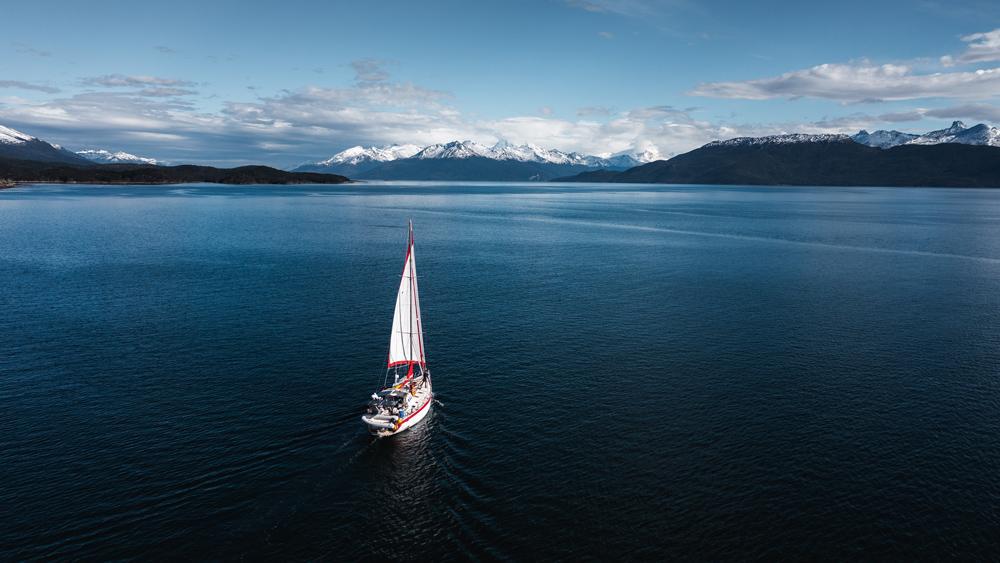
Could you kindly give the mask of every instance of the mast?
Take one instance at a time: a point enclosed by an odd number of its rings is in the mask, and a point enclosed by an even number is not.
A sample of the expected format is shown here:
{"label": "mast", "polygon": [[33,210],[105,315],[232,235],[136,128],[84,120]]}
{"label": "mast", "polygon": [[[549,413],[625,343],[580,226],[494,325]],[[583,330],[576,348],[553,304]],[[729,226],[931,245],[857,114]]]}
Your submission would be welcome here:
{"label": "mast", "polygon": [[[407,381],[413,377],[415,369],[419,367],[422,373],[427,369],[424,353],[414,249],[414,240],[412,220],[409,224],[407,250],[395,307],[387,365],[387,369],[397,368],[405,365],[407,369],[406,375],[402,382]],[[400,384],[399,380],[394,377],[394,384]]]}

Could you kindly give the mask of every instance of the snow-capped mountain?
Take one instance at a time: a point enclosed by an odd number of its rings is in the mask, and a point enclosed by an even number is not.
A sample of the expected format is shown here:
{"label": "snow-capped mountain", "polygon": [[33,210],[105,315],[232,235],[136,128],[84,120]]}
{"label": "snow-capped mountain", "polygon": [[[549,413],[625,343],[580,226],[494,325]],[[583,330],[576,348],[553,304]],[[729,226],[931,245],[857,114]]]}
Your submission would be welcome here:
{"label": "snow-capped mountain", "polygon": [[703,146],[705,147],[732,146],[742,146],[784,144],[812,143],[817,142],[843,142],[851,140],[847,135],[839,134],[808,134],[797,133],[793,134],[786,134],[757,137],[741,137],[719,141],[713,141]]}
{"label": "snow-capped mountain", "polygon": [[883,130],[877,130],[871,133],[865,130],[861,130],[856,134],[851,136],[852,140],[860,144],[883,149],[907,143],[919,137],[918,135],[894,130],[889,131]]}
{"label": "snow-capped mountain", "polygon": [[875,148],[886,149],[905,144],[924,145],[947,143],[958,143],[976,145],[1000,146],[1000,130],[981,123],[968,129],[961,121],[955,121],[950,127],[926,133],[921,135],[893,130],[878,130],[871,133],[864,129],[851,136],[839,134],[788,134],[758,137],[742,137],[708,143],[705,147],[720,146],[747,146],[752,145],[851,141]]}
{"label": "snow-capped mountain", "polygon": [[995,127],[991,127],[984,124],[978,124],[970,128],[965,127],[964,123],[960,121],[954,121],[949,128],[929,132],[919,136],[907,143],[921,145],[947,143],[955,143],[977,145],[1000,146],[1000,131]]}
{"label": "snow-capped mountain", "polygon": [[481,157],[494,160],[544,163],[581,166],[597,168],[620,167],[629,167],[650,161],[642,158],[656,159],[658,153],[649,150],[636,153],[626,152],[616,154],[611,157],[603,157],[543,148],[533,144],[515,145],[501,139],[493,147],[470,141],[455,141],[444,144],[437,144],[426,147],[416,154],[414,158],[424,159]]}
{"label": "snow-capped mountain", "polygon": [[102,149],[87,149],[89,150],[76,151],[76,154],[90,161],[103,164],[141,164],[158,165],[158,160],[151,158],[138,156],[122,151],[112,152]]}
{"label": "snow-capped mountain", "polygon": [[[632,152],[628,151],[605,157],[548,149],[532,144],[515,145],[503,140],[491,146],[467,140],[418,147],[414,145],[395,145],[379,147],[351,147],[325,160],[300,166],[295,171],[306,171],[336,173],[358,178],[413,179],[476,179],[475,169],[482,179],[512,178],[519,179],[548,179],[564,173],[600,168],[625,169],[656,159],[660,155],[653,149]],[[471,159],[483,159],[497,162],[486,168],[461,162]],[[430,161],[445,161],[444,164],[431,164]],[[446,165],[451,167],[452,171],[445,171]]]}
{"label": "snow-capped mountain", "polygon": [[650,144],[645,146],[645,148],[618,152],[606,158],[610,164],[610,168],[623,167],[631,167],[664,159],[658,149],[654,146]]}
{"label": "snow-capped mountain", "polygon": [[403,158],[408,158],[414,156],[422,149],[417,145],[405,144],[403,145],[390,145],[378,147],[369,147],[355,146],[338,153],[328,159],[315,163],[321,166],[330,166],[340,164],[356,165],[366,162],[385,162]]}
{"label": "snow-capped mountain", "polygon": [[327,159],[313,163],[307,163],[299,166],[293,171],[306,172],[336,173],[354,177],[387,162],[412,157],[421,150],[420,146],[409,144],[367,147],[355,146],[340,152]]}
{"label": "snow-capped mountain", "polygon": [[414,158],[421,159],[438,159],[453,158],[462,159],[474,157],[493,158],[493,152],[489,147],[472,141],[454,141],[444,144],[435,144],[427,146],[414,155]]}
{"label": "snow-capped mountain", "polygon": [[955,142],[954,139],[967,129],[962,121],[954,121],[951,126],[945,129],[932,131],[918,136],[909,143],[914,144],[936,144],[950,142]]}
{"label": "snow-capped mountain", "polygon": [[533,144],[514,145],[502,139],[492,147],[485,150],[483,156],[497,160],[512,160],[524,162],[546,162],[556,164],[571,164],[592,165],[595,157],[580,154],[575,152],[567,153],[557,150],[546,149]]}
{"label": "snow-capped mountain", "polygon": [[36,139],[36,138],[16,130],[0,125],[0,143],[7,144],[22,144]]}
{"label": "snow-capped mountain", "polygon": [[87,160],[57,145],[52,144],[27,134],[5,126],[0,125],[0,157],[22,160],[28,160],[77,164],[90,164]]}
{"label": "snow-capped mountain", "polygon": [[1000,146],[1000,131],[995,127],[980,124],[967,128],[962,121],[954,121],[950,127],[918,135],[896,131],[879,130],[872,133],[863,130],[851,137],[855,142],[874,147],[884,149],[906,144],[919,145],[930,145],[948,143],[955,143],[975,145]]}

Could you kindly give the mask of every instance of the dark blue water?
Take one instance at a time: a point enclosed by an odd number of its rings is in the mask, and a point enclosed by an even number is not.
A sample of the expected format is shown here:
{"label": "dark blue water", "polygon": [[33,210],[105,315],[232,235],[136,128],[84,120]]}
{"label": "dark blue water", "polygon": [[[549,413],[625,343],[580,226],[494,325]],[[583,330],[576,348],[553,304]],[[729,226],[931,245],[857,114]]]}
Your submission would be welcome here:
{"label": "dark blue water", "polygon": [[[0,193],[0,559],[443,559],[464,558],[919,559],[996,557],[1000,541],[1000,190],[486,185],[421,185],[324,187],[24,187]],[[364,400],[380,382],[408,217],[415,223],[427,350],[438,400],[425,424],[393,439],[371,440],[358,419]]]}

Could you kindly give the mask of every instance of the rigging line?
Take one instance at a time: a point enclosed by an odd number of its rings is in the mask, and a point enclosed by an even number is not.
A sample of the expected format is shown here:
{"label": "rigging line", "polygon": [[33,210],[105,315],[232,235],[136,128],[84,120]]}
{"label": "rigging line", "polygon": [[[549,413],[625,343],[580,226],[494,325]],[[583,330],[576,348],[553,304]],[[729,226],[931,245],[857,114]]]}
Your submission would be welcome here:
{"label": "rigging line", "polygon": [[[414,267],[412,273],[412,278],[415,309],[416,329],[418,337],[419,357],[421,364],[421,368],[422,374],[426,369],[426,359],[425,355],[421,313],[419,299],[417,278],[414,262]],[[412,223],[411,219],[411,244],[413,244]]]}
{"label": "rigging line", "polygon": [[[421,375],[428,373],[427,364],[425,353],[422,325],[422,318],[419,299],[419,293],[417,276],[415,266],[415,256],[414,254],[412,273],[411,271],[413,290],[414,311],[416,323],[416,330],[418,341],[419,356],[418,361],[421,368]],[[411,245],[415,245],[414,235],[412,229],[412,218],[410,221],[411,235]]]}

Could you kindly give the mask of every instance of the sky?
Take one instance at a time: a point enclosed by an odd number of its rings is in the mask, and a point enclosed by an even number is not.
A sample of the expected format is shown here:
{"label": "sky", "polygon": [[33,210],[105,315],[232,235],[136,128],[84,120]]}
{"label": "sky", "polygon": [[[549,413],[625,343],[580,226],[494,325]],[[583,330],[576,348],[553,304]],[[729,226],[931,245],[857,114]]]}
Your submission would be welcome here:
{"label": "sky", "polygon": [[840,1],[550,0],[489,2],[449,1],[274,1],[72,2],[5,2],[0,17],[0,123],[73,150],[97,148],[120,150],[169,161],[230,165],[261,163],[284,167],[322,159],[353,145],[428,144],[466,139],[491,144],[501,140],[598,155],[651,149],[668,158],[716,139],[792,132],[846,133],[883,128],[922,133],[953,122],[1000,124],[1000,2],[973,0]]}

